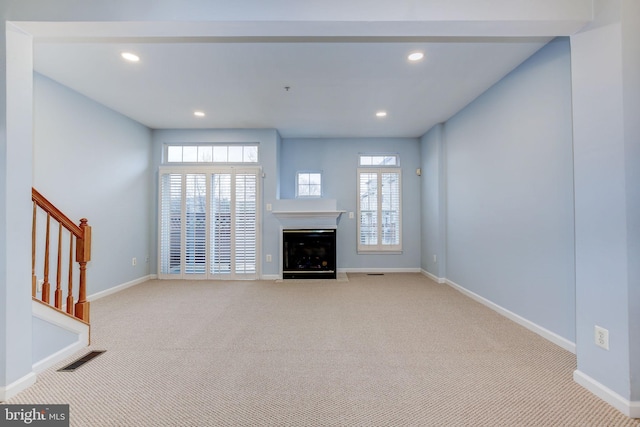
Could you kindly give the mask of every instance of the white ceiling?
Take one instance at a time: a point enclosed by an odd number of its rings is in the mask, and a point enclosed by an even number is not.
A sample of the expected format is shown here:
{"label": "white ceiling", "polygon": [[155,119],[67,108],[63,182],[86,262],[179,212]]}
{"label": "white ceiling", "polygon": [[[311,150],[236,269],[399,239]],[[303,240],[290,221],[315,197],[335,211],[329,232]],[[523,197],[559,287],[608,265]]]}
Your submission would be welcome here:
{"label": "white ceiling", "polygon": [[[326,41],[318,38],[227,40],[204,39],[191,42],[180,39],[147,40],[136,43],[105,41],[88,42],[38,41],[34,44],[34,70],[153,129],[178,128],[277,128],[284,138],[305,137],[419,137],[437,123],[448,119],[543,46],[551,38],[401,38],[376,38],[337,38]],[[134,52],[142,59],[137,63],[128,63],[119,57],[122,51]],[[410,63],[405,57],[418,49],[427,55],[420,62]],[[380,110],[388,111],[387,118],[377,118],[374,114]],[[194,109],[206,112],[205,118],[193,117]]]}

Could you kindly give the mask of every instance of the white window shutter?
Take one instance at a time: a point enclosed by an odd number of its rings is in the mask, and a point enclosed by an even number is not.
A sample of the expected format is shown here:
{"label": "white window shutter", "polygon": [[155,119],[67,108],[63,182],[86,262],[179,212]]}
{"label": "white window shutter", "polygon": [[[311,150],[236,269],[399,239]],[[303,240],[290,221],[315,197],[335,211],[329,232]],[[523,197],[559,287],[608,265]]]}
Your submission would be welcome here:
{"label": "white window shutter", "polygon": [[179,275],[182,273],[181,266],[181,237],[182,219],[181,215],[182,197],[182,174],[163,174],[161,177],[161,198],[160,219],[161,223],[160,244],[160,274],[165,275]]}
{"label": "white window shutter", "polygon": [[401,235],[401,205],[401,176],[400,169],[394,168],[363,168],[358,170],[358,252],[373,252],[377,251],[394,252],[402,250]]}
{"label": "white window shutter", "polygon": [[211,216],[210,239],[210,273],[214,275],[229,275],[231,271],[232,233],[231,203],[232,199],[231,194],[231,173],[219,173],[211,175],[211,204],[210,208]]}
{"label": "white window shutter", "polygon": [[239,173],[236,176],[235,197],[236,195],[235,212],[235,272],[238,274],[255,274],[257,271],[256,261],[257,241],[257,174]]}
{"label": "white window shutter", "polygon": [[258,278],[259,207],[259,168],[236,169],[228,167],[190,174],[185,170],[180,173],[164,172],[161,168],[160,179],[160,235],[159,239],[160,277],[205,278]]}

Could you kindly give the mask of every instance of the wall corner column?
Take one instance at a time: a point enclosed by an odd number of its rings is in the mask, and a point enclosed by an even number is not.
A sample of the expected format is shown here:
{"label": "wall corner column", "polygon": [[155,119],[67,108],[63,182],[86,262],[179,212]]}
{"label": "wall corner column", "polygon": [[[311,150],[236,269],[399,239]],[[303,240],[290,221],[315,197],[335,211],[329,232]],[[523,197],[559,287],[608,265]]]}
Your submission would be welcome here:
{"label": "wall corner column", "polygon": [[[577,369],[574,379],[630,417],[640,417],[640,273],[637,260],[640,255],[640,199],[640,127],[637,123],[640,111],[640,8],[635,0],[622,0],[618,2],[597,2],[600,14],[607,17],[606,22],[599,23],[597,18],[591,26],[571,37],[575,194],[576,316]],[[609,351],[596,346],[594,338],[595,325],[609,330]]]}
{"label": "wall corner column", "polygon": [[6,40],[1,49],[6,45],[6,65],[0,73],[4,101],[1,108],[5,108],[0,138],[0,163],[3,174],[0,178],[0,272],[0,351],[0,400],[8,399],[35,382],[35,375],[32,370],[32,320],[31,297],[31,201],[32,169],[33,89],[32,37],[9,22],[1,28]]}

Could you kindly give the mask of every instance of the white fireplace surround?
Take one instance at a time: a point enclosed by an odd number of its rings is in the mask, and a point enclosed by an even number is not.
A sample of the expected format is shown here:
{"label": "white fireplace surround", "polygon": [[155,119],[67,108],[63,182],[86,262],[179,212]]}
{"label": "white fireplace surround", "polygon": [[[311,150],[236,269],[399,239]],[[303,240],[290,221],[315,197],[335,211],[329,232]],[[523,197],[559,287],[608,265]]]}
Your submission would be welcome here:
{"label": "white fireplace surround", "polygon": [[283,229],[336,229],[342,213],[347,212],[342,210],[337,210],[337,201],[334,199],[282,199],[276,201],[273,205],[273,209],[272,213],[280,222]]}

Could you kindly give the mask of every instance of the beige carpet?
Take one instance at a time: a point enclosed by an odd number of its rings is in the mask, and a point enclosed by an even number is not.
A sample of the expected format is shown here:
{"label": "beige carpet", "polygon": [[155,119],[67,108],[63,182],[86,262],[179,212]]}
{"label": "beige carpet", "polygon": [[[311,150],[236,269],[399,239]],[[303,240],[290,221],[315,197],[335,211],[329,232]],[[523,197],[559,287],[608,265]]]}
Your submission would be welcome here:
{"label": "beige carpet", "polygon": [[348,281],[240,282],[150,281],[92,303],[92,347],[108,351],[73,373],[60,373],[52,369],[40,375],[36,385],[12,399],[9,403],[70,403],[72,426],[533,426],[640,426],[640,420],[631,420],[572,381],[576,357],[446,286],[437,284],[418,274],[388,274],[381,277],[350,273]]}

